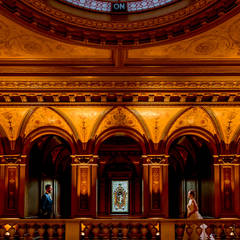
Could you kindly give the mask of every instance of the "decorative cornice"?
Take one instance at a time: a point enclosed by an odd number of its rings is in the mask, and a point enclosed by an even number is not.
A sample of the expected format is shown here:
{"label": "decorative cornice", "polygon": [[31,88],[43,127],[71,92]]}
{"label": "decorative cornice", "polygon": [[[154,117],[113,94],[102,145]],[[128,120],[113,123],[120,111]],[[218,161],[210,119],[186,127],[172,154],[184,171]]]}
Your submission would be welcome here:
{"label": "decorative cornice", "polygon": [[153,18],[155,19],[140,20],[132,22],[128,21],[119,21],[115,22],[111,21],[104,21],[94,20],[68,14],[55,8],[53,8],[48,4],[46,0],[20,0],[25,4],[42,13],[59,21],[76,26],[96,30],[121,31],[130,31],[145,30],[163,26],[171,24],[177,21],[181,21],[186,18],[196,15],[198,13],[207,9],[213,5],[218,8],[217,0],[199,0],[187,7],[166,15]]}
{"label": "decorative cornice", "polygon": [[97,161],[99,157],[97,156],[99,155],[88,154],[84,154],[86,155],[71,155],[72,160],[72,164],[96,164]]}
{"label": "decorative cornice", "polygon": [[188,37],[215,26],[236,14],[240,11],[239,0],[229,0],[225,1],[209,0],[198,0],[186,7],[169,14],[152,18],[130,22],[129,20],[119,21],[108,21],[95,20],[88,18],[84,18],[69,14],[52,7],[44,0],[21,0],[17,1],[5,0],[0,2],[0,10],[6,15],[18,22],[23,23],[31,28],[51,37],[74,43],[85,44],[94,46],[111,47],[121,46],[138,48],[144,46],[161,44],[174,41]]}
{"label": "decorative cornice", "polygon": [[25,160],[27,156],[25,155],[15,154],[17,155],[0,155],[0,164],[25,164]]}
{"label": "decorative cornice", "polygon": [[156,164],[167,165],[168,163],[168,161],[169,155],[165,155],[161,154],[159,155],[155,154],[157,155],[142,155],[143,163],[146,164]]}
{"label": "decorative cornice", "polygon": [[240,155],[232,154],[228,154],[230,155],[216,155],[212,156],[214,157],[214,164],[223,164],[227,165],[232,164],[240,164]]}
{"label": "decorative cornice", "polygon": [[43,82],[33,82],[29,81],[13,82],[2,81],[0,84],[0,104],[3,105],[27,104],[34,105],[51,105],[92,104],[109,105],[144,104],[148,104],[152,105],[156,104],[167,105],[171,104],[182,105],[202,105],[221,104],[240,105],[240,96],[239,92],[240,88],[240,82],[207,82],[182,82],[140,81],[135,82],[127,81],[120,82],[116,81],[77,82],[57,82],[53,81]]}

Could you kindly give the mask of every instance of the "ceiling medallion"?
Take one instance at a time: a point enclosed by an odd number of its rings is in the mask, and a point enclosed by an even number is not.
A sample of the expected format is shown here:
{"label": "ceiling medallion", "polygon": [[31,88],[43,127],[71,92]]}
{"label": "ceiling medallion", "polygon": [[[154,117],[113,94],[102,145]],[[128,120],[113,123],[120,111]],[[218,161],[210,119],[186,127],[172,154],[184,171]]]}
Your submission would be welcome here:
{"label": "ceiling medallion", "polygon": [[[174,0],[153,0],[147,2],[157,3],[167,3],[172,5],[163,7],[155,6],[152,10],[151,5],[144,5],[147,9],[143,9],[143,5],[134,12],[130,13],[127,4],[125,12],[112,12],[113,3],[142,4],[148,0],[122,0],[119,2],[115,0],[20,0],[16,1],[10,0],[0,0],[0,11],[14,20],[21,23],[50,37],[56,38],[70,43],[110,48],[119,47],[136,48],[154,45],[164,44],[186,38],[215,26],[240,12],[240,0]],[[96,11],[90,11],[82,8],[70,6],[75,3],[97,2],[102,3],[110,3],[110,12],[104,11],[100,13]],[[68,1],[70,5],[61,3]]]}

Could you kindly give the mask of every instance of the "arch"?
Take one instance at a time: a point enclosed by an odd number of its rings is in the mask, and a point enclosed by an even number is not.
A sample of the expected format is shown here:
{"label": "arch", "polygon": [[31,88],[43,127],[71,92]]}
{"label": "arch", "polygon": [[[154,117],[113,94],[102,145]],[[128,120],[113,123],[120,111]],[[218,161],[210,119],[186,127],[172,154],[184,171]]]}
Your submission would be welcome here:
{"label": "arch", "polygon": [[144,120],[140,114],[135,110],[133,109],[129,109],[128,107],[128,109],[138,120],[144,131],[147,139],[151,139],[150,131],[149,130]]}
{"label": "arch", "polygon": [[216,130],[218,139],[219,139],[219,143],[222,139],[223,142],[224,136],[224,135],[219,122],[216,117],[212,110],[208,108],[201,106],[201,107],[209,116],[212,121],[213,124]]}
{"label": "arch", "polygon": [[20,126],[18,133],[18,136],[22,138],[24,137],[24,132],[26,128],[26,126],[29,120],[32,115],[37,109],[39,107],[31,107],[29,111],[27,112],[23,118],[22,123]]}
{"label": "arch", "polygon": [[240,126],[239,126],[233,135],[233,136],[230,142],[229,149],[229,153],[234,154],[234,153],[239,155],[240,153]]}
{"label": "arch", "polygon": [[132,138],[139,143],[142,149],[143,154],[146,154],[149,149],[148,143],[144,136],[142,136],[139,132],[134,129],[126,127],[114,127],[110,129],[108,129],[106,130],[99,135],[95,140],[93,145],[93,149],[94,154],[97,154],[100,146],[103,141],[112,136],[121,135],[125,135]]}
{"label": "arch", "polygon": [[[68,117],[63,113],[59,110],[52,107],[45,107],[43,108],[49,109],[55,113],[62,118],[67,125],[70,129],[72,133],[73,137],[75,139],[75,143],[76,142],[81,139],[79,137],[76,129]],[[19,136],[23,138],[24,138],[26,128],[28,123],[30,119],[33,115],[40,107],[33,107],[35,108],[31,108],[27,113],[24,118],[20,129],[19,130]]]}
{"label": "arch", "polygon": [[5,152],[9,152],[11,147],[11,145],[6,133],[3,127],[2,126],[1,124],[0,127],[0,154],[4,154]]}
{"label": "arch", "polygon": [[63,138],[66,142],[67,141],[71,148],[72,154],[76,154],[77,152],[77,145],[72,136],[66,131],[58,127],[51,126],[53,127],[41,127],[32,131],[24,138],[23,143],[23,147],[22,154],[27,155],[30,151],[35,141],[41,137],[45,135],[56,135]]}
{"label": "arch", "polygon": [[[209,139],[214,139],[214,141],[210,141],[206,140],[209,142],[216,142],[217,146],[217,152],[222,152],[224,148],[223,144],[222,146],[223,141],[220,139],[223,139],[223,134],[217,120],[211,111],[203,107],[190,107],[180,111],[168,124],[163,132],[162,138],[162,142],[159,143],[161,152],[165,152],[164,147],[166,147],[166,143],[168,138],[169,140],[169,135],[174,135],[174,132],[178,132],[178,130],[183,131],[180,129],[185,129],[185,130],[189,129],[189,134],[191,133],[199,135],[199,136],[211,140]],[[188,116],[185,117],[188,113],[191,117],[194,116],[192,123],[188,123]],[[195,111],[199,111],[199,113],[195,115],[190,112],[194,112]],[[205,119],[202,117],[201,112],[205,115]],[[210,124],[206,124],[206,121],[210,121]],[[184,122],[181,124],[179,123]],[[205,136],[210,136],[208,137]]]}
{"label": "arch", "polygon": [[94,125],[92,132],[90,136],[90,139],[93,139],[96,135],[96,133],[101,123],[107,114],[111,112],[114,108],[115,107],[110,107],[112,108],[107,109],[101,113],[96,122]]}
{"label": "arch", "polygon": [[199,127],[184,127],[180,129],[178,129],[175,131],[167,138],[162,147],[163,152],[167,155],[168,155],[170,147],[174,140],[181,136],[188,135],[192,135],[197,136],[205,140],[206,141],[209,148],[212,152],[212,155],[216,155],[220,153],[221,151],[220,144],[216,136],[213,136],[211,133],[204,129]]}
{"label": "arch", "polygon": [[[109,127],[124,126],[131,127],[134,123],[135,125],[134,129],[135,128],[144,135],[148,137],[150,140],[150,135],[148,130],[146,126],[146,124],[144,124],[143,120],[139,119],[139,116],[133,111],[127,108],[128,107],[117,106],[107,110],[102,114],[95,125],[90,138],[94,139],[93,138],[98,135],[102,132],[104,127],[107,128],[107,126],[103,126],[105,120],[110,120],[112,124],[109,124]],[[112,121],[114,119],[110,119],[114,117],[119,117],[121,121]],[[129,120],[131,121],[126,121]],[[132,121],[131,123],[129,122]]]}

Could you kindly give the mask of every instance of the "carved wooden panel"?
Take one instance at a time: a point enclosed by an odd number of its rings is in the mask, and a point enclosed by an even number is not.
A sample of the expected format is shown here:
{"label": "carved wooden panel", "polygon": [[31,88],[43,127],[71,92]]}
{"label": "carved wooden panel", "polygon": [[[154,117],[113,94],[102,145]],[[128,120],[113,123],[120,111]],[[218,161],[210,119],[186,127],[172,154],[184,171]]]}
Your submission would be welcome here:
{"label": "carved wooden panel", "polygon": [[79,168],[79,181],[80,199],[79,206],[80,210],[82,209],[87,210],[89,207],[88,203],[89,201],[89,197],[88,199],[89,193],[89,188],[90,184],[89,179],[89,169],[85,167],[86,168]]}
{"label": "carved wooden panel", "polygon": [[222,195],[222,210],[225,212],[230,212],[234,210],[234,190],[233,192],[234,187],[233,174],[233,170],[232,166],[225,166],[223,167],[222,168],[222,185],[221,189]]}
{"label": "carved wooden panel", "polygon": [[161,201],[160,184],[160,168],[158,167],[153,167],[152,170],[152,201],[152,209],[160,209],[161,205]]}
{"label": "carved wooden panel", "polygon": [[18,201],[18,167],[16,166],[8,166],[6,169],[6,175],[7,175],[5,179],[6,180],[5,184],[7,193],[6,195],[7,195],[5,203],[6,209],[5,207],[5,212],[9,214],[10,212],[10,214],[15,212],[16,213]]}

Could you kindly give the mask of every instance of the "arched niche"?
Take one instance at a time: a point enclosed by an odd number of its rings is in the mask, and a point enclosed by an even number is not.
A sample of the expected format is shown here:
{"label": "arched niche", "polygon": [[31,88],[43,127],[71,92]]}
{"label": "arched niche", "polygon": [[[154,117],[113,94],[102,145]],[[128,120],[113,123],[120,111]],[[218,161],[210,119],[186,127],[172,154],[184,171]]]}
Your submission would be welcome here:
{"label": "arched niche", "polygon": [[186,217],[186,206],[188,201],[187,196],[188,191],[192,189],[196,192],[196,199],[198,203],[201,214],[205,217],[212,217],[214,214],[214,172],[212,151],[206,139],[197,135],[189,134],[183,134],[174,139],[169,146],[168,153],[169,157],[168,162],[169,160],[169,217],[176,218]]}
{"label": "arched niche", "polygon": [[28,157],[26,173],[27,173],[27,183],[26,194],[27,198],[25,202],[25,216],[27,217],[34,218],[39,216],[40,200],[45,191],[45,185],[50,183],[53,187],[52,197],[53,201],[53,217],[59,218],[63,217],[65,218],[70,216],[71,212],[71,157],[72,151],[69,143],[63,138],[57,135],[51,134],[47,134],[45,135],[41,135],[32,142]]}
{"label": "arched niche", "polygon": [[[111,136],[110,136],[100,143],[98,149],[99,161],[98,166],[98,215],[101,216],[126,215],[133,216],[140,216],[142,213],[142,164],[141,160],[142,150],[141,145],[133,138],[123,133],[117,133]],[[127,203],[120,209],[123,203]]]}

